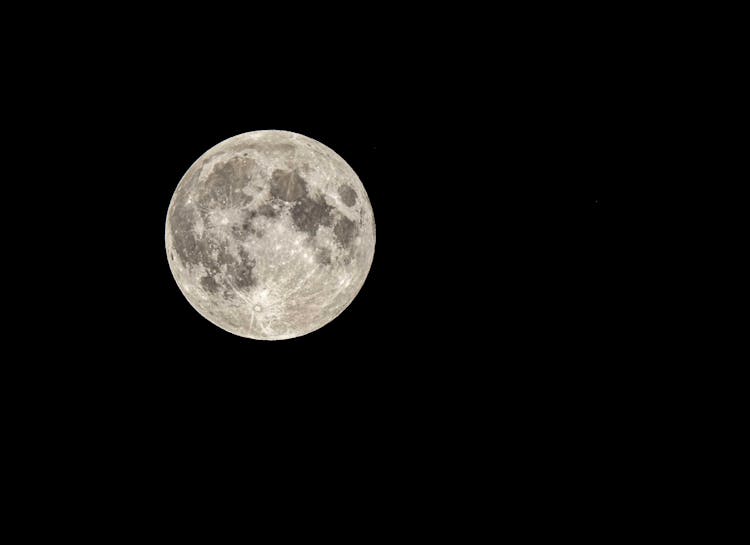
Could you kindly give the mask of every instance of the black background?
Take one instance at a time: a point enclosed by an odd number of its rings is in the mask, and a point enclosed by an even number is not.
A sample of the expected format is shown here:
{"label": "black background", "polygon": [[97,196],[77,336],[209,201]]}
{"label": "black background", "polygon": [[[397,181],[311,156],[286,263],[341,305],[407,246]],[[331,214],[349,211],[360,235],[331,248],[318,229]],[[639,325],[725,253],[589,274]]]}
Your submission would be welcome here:
{"label": "black background", "polygon": [[[660,210],[658,185],[670,179],[682,194],[690,174],[676,176],[673,166],[697,164],[674,132],[693,139],[695,111],[686,91],[705,78],[693,70],[696,59],[715,65],[700,23],[680,21],[687,9],[560,7],[431,6],[414,11],[384,4],[329,8],[315,5],[181,6],[161,15],[156,8],[33,7],[33,17],[6,17],[4,131],[20,149],[7,148],[6,195],[21,187],[24,198],[5,197],[7,296],[21,298],[23,312],[7,312],[6,347],[2,379],[7,473],[21,482],[10,503],[32,520],[23,529],[94,530],[140,533],[143,523],[196,533],[203,524],[211,537],[238,520],[247,534],[270,520],[276,534],[287,529],[345,532],[347,524],[369,534],[405,535],[392,527],[411,524],[414,537],[433,531],[465,539],[472,529],[504,532],[506,520],[519,521],[525,535],[536,530],[597,533],[596,521],[617,532],[662,517],[673,497],[695,498],[690,452],[700,452],[695,426],[716,427],[705,387],[682,384],[686,377],[701,380],[716,357],[698,358],[694,371],[672,352],[695,344],[685,328],[670,337],[671,315],[694,307],[693,286],[682,287],[684,272],[663,267],[678,240],[715,242],[709,235],[682,232],[689,221],[674,222]],[[378,229],[373,266],[360,294],[335,321],[304,337],[272,343],[238,338],[216,327],[195,313],[171,278],[163,242],[167,206],[179,179],[197,157],[224,138],[259,129],[286,129],[315,138],[338,152],[357,171],[372,202]],[[684,206],[685,215],[699,218],[697,231],[712,221],[701,206]],[[666,85],[681,60],[689,77]],[[691,51],[673,30],[701,38]],[[714,171],[695,186],[702,190],[716,178]],[[703,257],[697,253],[687,268],[698,270]],[[213,508],[222,524],[208,522]]]}
{"label": "black background", "polygon": [[[371,486],[394,486],[404,473],[427,487],[441,457],[453,457],[468,476],[479,466],[456,460],[491,458],[498,442],[510,445],[518,459],[542,465],[547,449],[574,449],[594,438],[601,453],[615,446],[608,434],[629,411],[622,403],[631,370],[617,362],[622,351],[612,310],[622,285],[612,249],[617,236],[619,188],[630,178],[640,143],[629,137],[638,122],[638,87],[627,77],[632,61],[611,24],[566,26],[552,14],[534,14],[524,21],[443,14],[436,20],[391,13],[372,18],[361,13],[343,25],[339,16],[325,25],[265,25],[262,18],[217,18],[208,13],[206,21],[186,23],[138,17],[121,27],[98,25],[42,53],[46,90],[35,103],[45,121],[68,140],[60,165],[79,164],[59,190],[59,220],[44,228],[63,233],[54,262],[69,286],[60,296],[58,313],[46,319],[55,340],[28,347],[40,359],[28,369],[36,395],[47,399],[43,426],[63,444],[96,443],[98,454],[85,463],[128,458],[123,475],[135,479],[158,473],[174,487],[191,487],[184,474],[190,464],[209,465],[219,476],[244,458],[259,457],[252,467],[280,479],[319,480],[348,468]],[[163,243],[169,199],[185,171],[205,150],[233,135],[263,128],[300,132],[336,150],[357,172],[371,200],[378,230],[373,266],[359,295],[335,321],[302,338],[273,342],[244,339],[225,332],[198,315],[181,294],[170,273]]]}
{"label": "black background", "polygon": [[[602,210],[607,204],[597,179],[611,170],[612,151],[588,97],[555,95],[556,107],[541,89],[549,83],[524,80],[518,88],[493,80],[460,83],[468,88],[442,87],[433,74],[376,73],[376,79],[390,77],[398,81],[398,90],[381,91],[359,78],[329,80],[300,72],[256,86],[259,74],[235,75],[230,85],[212,78],[204,85],[188,89],[156,74],[146,95],[114,105],[122,131],[113,138],[124,157],[111,183],[106,213],[118,236],[117,247],[107,241],[113,230],[93,233],[91,244],[104,250],[105,286],[115,277],[118,288],[97,302],[118,327],[102,327],[106,342],[132,356],[142,350],[159,381],[195,372],[190,380],[237,384],[272,378],[281,388],[289,372],[331,388],[340,388],[346,375],[368,387],[378,382],[419,381],[437,372],[462,377],[461,365],[481,374],[495,370],[498,357],[552,356],[556,342],[592,343],[586,328],[594,324],[604,248]],[[376,255],[368,280],[351,307],[330,325],[304,337],[283,342],[252,342],[224,332],[197,315],[177,289],[167,265],[163,243],[164,220],[170,197],[185,170],[203,151],[233,134],[267,127],[301,132],[335,149],[357,171],[370,196],[377,223]],[[153,368],[152,357],[162,363]]]}
{"label": "black background", "polygon": [[[607,197],[601,189],[602,179],[623,176],[607,124],[617,121],[605,101],[588,93],[587,69],[574,67],[541,77],[527,73],[528,61],[506,68],[484,60],[476,67],[437,63],[415,68],[397,62],[394,52],[391,66],[373,67],[367,58],[341,60],[354,68],[341,74],[296,70],[280,74],[226,69],[193,86],[180,77],[151,67],[134,99],[117,92],[105,111],[108,126],[113,111],[121,132],[113,137],[122,155],[108,191],[102,230],[89,235],[102,271],[90,316],[81,316],[79,349],[96,362],[83,365],[81,384],[96,383],[95,396],[127,400],[122,416],[136,414],[157,431],[166,426],[188,431],[199,421],[228,433],[235,426],[268,427],[276,433],[322,434],[320,424],[341,439],[366,441],[370,426],[409,438],[441,429],[449,421],[471,430],[504,406],[528,419],[535,411],[562,406],[577,412],[582,399],[604,399],[616,385],[602,361],[610,325],[604,313],[613,286],[607,285]],[[252,341],[224,332],[198,315],[181,294],[170,273],[164,248],[165,214],[174,188],[192,162],[214,144],[237,133],[270,128],[297,131],[334,148],[358,172],[371,200],[378,228],[375,258],[366,283],[350,307],[329,325],[304,337],[278,342]],[[578,82],[568,89],[559,80]],[[455,414],[473,415],[454,422]],[[608,386],[590,388],[597,380]]]}
{"label": "black background", "polygon": [[[71,292],[68,304],[76,316],[65,320],[64,346],[81,355],[81,377],[103,372],[108,388],[93,388],[104,397],[137,391],[146,405],[163,403],[197,411],[204,405],[267,403],[303,414],[331,399],[342,416],[352,415],[350,402],[377,413],[410,402],[438,411],[448,398],[470,403],[495,400],[500,392],[549,387],[554,398],[561,384],[579,385],[600,371],[601,348],[611,331],[605,312],[613,296],[611,246],[618,189],[631,173],[631,156],[639,145],[626,137],[637,120],[637,90],[626,76],[630,61],[621,45],[600,26],[583,35],[549,20],[541,27],[448,35],[436,24],[413,33],[417,19],[401,19],[386,33],[376,20],[369,26],[288,31],[287,40],[217,30],[189,39],[144,20],[137,36],[94,29],[95,37],[50,54],[58,71],[48,78],[63,84],[44,104],[87,164],[64,191],[71,211],[63,220],[79,234],[60,259],[93,264],[94,273],[67,268],[86,294]],[[185,170],[207,149],[232,135],[260,129],[288,129],[315,138],[338,152],[358,173],[372,201],[377,227],[376,255],[366,283],[349,308],[329,325],[304,337],[280,342],[251,341],[226,333],[198,315],[180,293],[170,273],[164,248],[164,224],[170,197]]]}

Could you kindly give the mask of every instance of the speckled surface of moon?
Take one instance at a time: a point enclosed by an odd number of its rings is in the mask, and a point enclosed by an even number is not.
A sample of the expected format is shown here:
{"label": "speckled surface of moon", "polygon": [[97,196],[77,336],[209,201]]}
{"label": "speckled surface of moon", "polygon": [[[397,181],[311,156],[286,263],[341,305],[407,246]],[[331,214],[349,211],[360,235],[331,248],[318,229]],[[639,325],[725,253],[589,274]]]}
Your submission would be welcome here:
{"label": "speckled surface of moon", "polygon": [[223,329],[243,337],[267,340],[281,340],[305,335],[332,321],[351,303],[364,283],[374,256],[375,226],[372,208],[362,183],[348,164],[331,149],[312,139],[292,132],[269,130],[241,134],[223,141],[206,152],[190,167],[177,186],[168,209],[165,238],[168,261],[173,275],[184,296],[201,315]]}

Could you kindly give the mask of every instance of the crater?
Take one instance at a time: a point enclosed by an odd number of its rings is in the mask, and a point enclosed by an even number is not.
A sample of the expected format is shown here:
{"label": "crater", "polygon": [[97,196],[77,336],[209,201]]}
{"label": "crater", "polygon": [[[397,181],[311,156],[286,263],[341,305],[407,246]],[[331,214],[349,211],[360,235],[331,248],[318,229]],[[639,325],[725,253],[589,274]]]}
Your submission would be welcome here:
{"label": "crater", "polygon": [[334,235],[341,245],[348,248],[358,233],[358,229],[355,222],[345,217],[339,219],[334,228]]}
{"label": "crater", "polygon": [[357,199],[356,193],[351,186],[344,184],[338,187],[338,192],[342,202],[350,207],[354,205]]}
{"label": "crater", "polygon": [[330,225],[332,220],[331,213],[332,207],[326,203],[323,198],[314,199],[304,196],[297,201],[291,211],[291,216],[296,227],[301,231],[314,236],[317,230],[320,225]]}
{"label": "crater", "polygon": [[307,194],[307,184],[303,178],[295,171],[290,171],[274,170],[270,183],[270,191],[272,196],[288,202],[296,201]]}

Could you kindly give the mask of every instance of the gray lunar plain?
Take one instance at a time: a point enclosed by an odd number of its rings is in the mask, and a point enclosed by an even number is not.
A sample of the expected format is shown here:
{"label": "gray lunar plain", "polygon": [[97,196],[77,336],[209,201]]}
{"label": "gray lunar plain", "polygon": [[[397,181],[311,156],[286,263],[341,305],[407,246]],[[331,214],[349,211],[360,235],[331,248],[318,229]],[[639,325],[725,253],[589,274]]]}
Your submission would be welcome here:
{"label": "gray lunar plain", "polygon": [[267,340],[281,340],[305,335],[332,321],[351,303],[364,283],[374,257],[375,227],[373,212],[363,185],[351,167],[331,149],[312,139],[292,132],[269,130],[245,133],[225,140],[204,153],[187,171],[177,186],[168,209],[165,238],[168,262],[178,286],[191,305],[204,317],[222,329],[243,337]]}

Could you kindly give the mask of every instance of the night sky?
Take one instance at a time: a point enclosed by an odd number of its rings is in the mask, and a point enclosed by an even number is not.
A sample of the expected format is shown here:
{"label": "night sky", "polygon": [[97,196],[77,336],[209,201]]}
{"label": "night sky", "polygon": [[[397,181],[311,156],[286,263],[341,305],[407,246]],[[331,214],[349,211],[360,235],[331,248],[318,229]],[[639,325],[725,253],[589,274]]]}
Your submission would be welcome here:
{"label": "night sky", "polygon": [[[429,18],[390,14],[354,17],[349,25],[285,27],[281,45],[279,25],[237,17],[216,26],[202,19],[199,28],[137,17],[126,32],[103,27],[44,53],[45,77],[59,89],[34,102],[45,123],[61,131],[72,148],[53,163],[72,168],[54,201],[61,218],[45,227],[45,235],[64,238],[50,262],[61,265],[70,281],[45,326],[55,331],[55,359],[42,358],[33,371],[35,388],[57,402],[48,419],[77,423],[82,435],[128,451],[133,460],[151,456],[175,484],[190,476],[187,460],[206,459],[220,473],[219,459],[261,452],[267,464],[246,464],[251,471],[286,463],[288,473],[322,474],[297,462],[337,445],[324,466],[365,464],[371,486],[406,464],[427,483],[431,457],[466,446],[478,458],[490,455],[492,442],[523,446],[541,434],[550,444],[527,452],[529,459],[573,441],[607,443],[604,432],[622,418],[630,367],[617,360],[623,351],[618,299],[630,286],[618,250],[623,232],[639,223],[638,215],[623,211],[624,188],[640,176],[639,159],[654,151],[633,135],[642,125],[643,89],[629,76],[639,65],[610,27],[593,26],[584,34],[554,16],[531,15],[524,24],[508,17],[488,18],[483,25],[432,10]],[[238,133],[277,128],[302,133],[337,151],[358,174],[372,202],[377,231],[374,262],[361,292],[339,317],[316,332],[291,340],[267,342],[239,338],[209,323],[188,304],[171,276],[164,247],[165,218],[172,193],[190,164],[213,145]],[[240,33],[226,30],[232,21],[248,23]]]}

